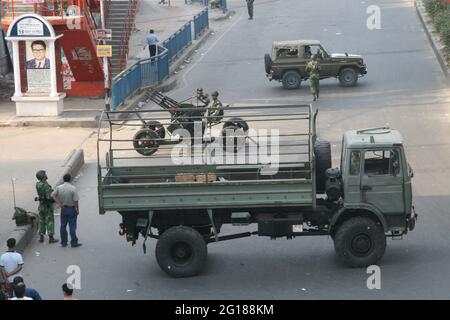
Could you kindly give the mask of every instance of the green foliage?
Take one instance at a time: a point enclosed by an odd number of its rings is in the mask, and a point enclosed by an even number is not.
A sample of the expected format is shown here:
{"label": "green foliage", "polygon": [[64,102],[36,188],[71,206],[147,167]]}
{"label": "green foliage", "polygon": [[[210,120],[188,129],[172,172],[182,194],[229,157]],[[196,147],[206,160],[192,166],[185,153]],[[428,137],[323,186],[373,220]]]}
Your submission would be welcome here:
{"label": "green foliage", "polygon": [[445,1],[443,0],[424,0],[424,4],[427,11],[433,19],[437,14],[441,12],[446,11],[447,7],[447,5]]}
{"label": "green foliage", "polygon": [[433,20],[434,25],[436,29],[439,33],[442,40],[448,49],[450,49],[450,7],[445,0],[424,0],[424,4],[427,11],[429,13]]}

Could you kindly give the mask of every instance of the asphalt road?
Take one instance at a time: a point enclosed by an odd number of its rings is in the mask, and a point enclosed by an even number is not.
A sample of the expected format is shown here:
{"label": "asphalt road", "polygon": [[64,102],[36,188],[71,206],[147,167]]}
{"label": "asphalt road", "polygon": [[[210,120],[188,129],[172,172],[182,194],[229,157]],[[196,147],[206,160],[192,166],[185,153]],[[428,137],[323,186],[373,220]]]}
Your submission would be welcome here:
{"label": "asphalt road", "polygon": [[[321,82],[321,99],[313,105],[319,109],[320,137],[332,141],[334,166],[338,166],[341,134],[350,129],[389,125],[401,131],[404,136],[409,161],[416,173],[413,181],[414,203],[420,215],[416,230],[400,241],[388,240],[387,252],[379,265],[381,269],[381,290],[368,290],[366,284],[368,276],[365,269],[348,269],[340,265],[335,256],[331,239],[323,237],[272,240],[255,237],[229,241],[210,245],[206,270],[196,278],[172,279],[160,270],[153,256],[155,241],[147,241],[149,254],[144,255],[140,247],[132,248],[117,233],[120,217],[113,212],[101,217],[97,212],[95,163],[88,163],[78,184],[81,192],[81,213],[79,221],[79,237],[85,246],[75,249],[35,243],[25,253],[25,279],[28,285],[38,289],[44,298],[61,298],[60,287],[67,277],[66,267],[77,264],[81,269],[81,290],[75,292],[82,299],[429,299],[450,299],[450,246],[449,191],[450,165],[450,91],[416,15],[412,1],[375,0],[370,2],[351,0],[280,0],[259,2],[255,7],[255,20],[249,21],[243,8],[235,8],[238,14],[220,28],[179,76],[181,86],[170,94],[179,100],[191,95],[198,86],[209,92],[218,89],[224,102],[235,105],[286,102],[311,103],[311,96],[307,87],[294,91],[284,91],[279,83],[268,83],[263,68],[263,54],[270,51],[272,40],[319,39],[328,51],[363,54],[368,67],[368,73],[355,88],[341,88],[333,78]],[[382,30],[366,29],[367,7],[373,3],[381,7]],[[254,227],[224,227],[223,232],[253,230]]]}

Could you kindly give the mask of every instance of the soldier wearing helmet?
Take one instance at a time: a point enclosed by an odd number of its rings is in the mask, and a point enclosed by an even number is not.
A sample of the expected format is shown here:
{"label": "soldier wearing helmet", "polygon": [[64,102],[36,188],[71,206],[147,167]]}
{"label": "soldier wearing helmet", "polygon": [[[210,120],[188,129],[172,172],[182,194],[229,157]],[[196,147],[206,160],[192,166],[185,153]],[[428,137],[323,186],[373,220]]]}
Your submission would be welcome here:
{"label": "soldier wearing helmet", "polygon": [[51,185],[47,182],[48,177],[44,170],[40,170],[35,174],[38,181],[36,184],[36,190],[38,195],[39,196],[35,199],[39,201],[39,205],[38,209],[40,220],[39,227],[40,243],[44,242],[44,235],[47,233],[49,237],[49,243],[55,243],[59,241],[54,238],[54,201],[50,194],[53,192]]}
{"label": "soldier wearing helmet", "polygon": [[204,88],[198,88],[197,91],[197,104],[199,107],[199,102],[204,105],[201,107],[207,107],[210,102],[210,101],[207,95],[204,94],[203,89]]}
{"label": "soldier wearing helmet", "polygon": [[215,91],[211,94],[212,98],[212,103],[210,107],[211,109],[208,110],[208,122],[220,122],[221,118],[221,112],[222,104],[218,99],[219,94],[218,91]]}

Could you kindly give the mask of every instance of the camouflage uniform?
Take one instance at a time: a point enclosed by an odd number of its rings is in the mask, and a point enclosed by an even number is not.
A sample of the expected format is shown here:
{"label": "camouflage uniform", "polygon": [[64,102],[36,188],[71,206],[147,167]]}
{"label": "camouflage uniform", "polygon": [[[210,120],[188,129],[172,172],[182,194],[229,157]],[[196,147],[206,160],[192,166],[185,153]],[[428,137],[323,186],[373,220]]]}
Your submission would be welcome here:
{"label": "camouflage uniform", "polygon": [[51,203],[51,194],[53,191],[51,187],[46,180],[41,180],[36,183],[36,189],[38,196],[40,200],[38,210],[40,219],[39,228],[39,233],[42,237],[47,232],[49,237],[53,237],[54,233],[54,206],[52,201]]}
{"label": "camouflage uniform", "polygon": [[315,101],[319,96],[319,88],[320,72],[321,68],[317,60],[317,56],[313,55],[306,67],[306,72],[310,73],[309,74],[311,92]]}
{"label": "camouflage uniform", "polygon": [[246,0],[248,9],[249,19],[253,19],[253,12],[254,0]]}
{"label": "camouflage uniform", "polygon": [[215,108],[217,109],[213,110],[210,109],[208,113],[208,121],[211,122],[220,122],[221,120],[220,112],[222,111],[218,108],[222,108],[222,104],[217,98],[215,99],[213,98],[210,108]]}

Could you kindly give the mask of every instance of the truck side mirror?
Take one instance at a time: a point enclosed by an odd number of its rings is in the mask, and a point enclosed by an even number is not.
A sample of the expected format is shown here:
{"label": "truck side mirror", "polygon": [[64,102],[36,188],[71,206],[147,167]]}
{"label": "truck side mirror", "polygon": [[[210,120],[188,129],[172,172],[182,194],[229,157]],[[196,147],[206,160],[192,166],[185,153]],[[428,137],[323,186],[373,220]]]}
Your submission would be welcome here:
{"label": "truck side mirror", "polygon": [[410,178],[413,178],[414,177],[414,173],[413,170],[409,165],[408,163],[408,174]]}

